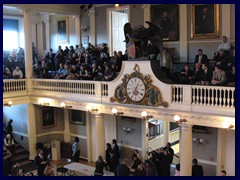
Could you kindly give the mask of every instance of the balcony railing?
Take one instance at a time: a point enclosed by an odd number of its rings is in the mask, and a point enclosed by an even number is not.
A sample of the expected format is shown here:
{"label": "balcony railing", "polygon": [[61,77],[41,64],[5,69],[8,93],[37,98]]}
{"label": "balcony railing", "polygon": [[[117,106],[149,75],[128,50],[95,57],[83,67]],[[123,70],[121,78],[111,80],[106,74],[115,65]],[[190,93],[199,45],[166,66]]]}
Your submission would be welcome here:
{"label": "balcony railing", "polygon": [[[215,107],[222,108],[221,110],[231,111],[231,114],[234,113],[235,105],[235,87],[206,86],[187,85],[171,84],[173,85],[166,84],[166,90],[169,86],[172,90],[169,94],[169,90],[161,95],[166,99],[169,99],[169,108],[178,109],[180,104],[182,109],[183,108],[196,112],[200,112],[198,107],[202,107],[201,112],[205,112],[204,110],[206,106],[214,109]],[[79,97],[79,95],[89,97],[86,100],[97,103],[110,103],[110,96],[113,96],[117,83],[115,82],[88,81],[65,80],[47,79],[32,79],[32,95],[44,96],[48,95],[49,96],[57,95],[57,97],[68,99],[74,99]],[[27,83],[26,79],[19,79],[15,80],[4,80],[3,90],[4,94],[3,98],[9,98],[17,96],[23,96],[29,94],[26,87]],[[72,96],[66,96],[66,94],[72,94]]]}

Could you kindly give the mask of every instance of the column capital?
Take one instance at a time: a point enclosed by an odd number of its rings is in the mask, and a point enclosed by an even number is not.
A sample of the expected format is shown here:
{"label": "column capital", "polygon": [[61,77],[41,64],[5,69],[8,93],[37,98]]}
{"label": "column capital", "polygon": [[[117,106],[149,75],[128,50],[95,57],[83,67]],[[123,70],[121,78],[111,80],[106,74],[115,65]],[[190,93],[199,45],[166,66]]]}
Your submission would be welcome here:
{"label": "column capital", "polygon": [[181,125],[180,123],[181,130],[184,131],[192,131],[192,126],[193,125],[189,124],[182,123]]}
{"label": "column capital", "polygon": [[43,17],[43,21],[46,25],[46,23],[50,23],[51,19],[49,15]]}
{"label": "column capital", "polygon": [[142,10],[149,9],[150,9],[151,5],[149,4],[143,4],[141,7]]}
{"label": "column capital", "polygon": [[25,13],[29,13],[30,14],[34,13],[34,9],[30,8],[20,8],[20,12]]}

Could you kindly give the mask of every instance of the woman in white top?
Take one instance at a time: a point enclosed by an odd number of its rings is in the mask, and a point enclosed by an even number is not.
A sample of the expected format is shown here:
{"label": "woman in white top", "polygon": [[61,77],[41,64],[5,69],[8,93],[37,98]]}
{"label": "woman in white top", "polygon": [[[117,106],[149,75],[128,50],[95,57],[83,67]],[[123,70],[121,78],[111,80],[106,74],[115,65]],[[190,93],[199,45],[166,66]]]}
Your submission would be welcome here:
{"label": "woman in white top", "polygon": [[21,71],[19,66],[16,66],[16,68],[13,72],[13,78],[18,79],[24,78],[23,77],[22,69]]}

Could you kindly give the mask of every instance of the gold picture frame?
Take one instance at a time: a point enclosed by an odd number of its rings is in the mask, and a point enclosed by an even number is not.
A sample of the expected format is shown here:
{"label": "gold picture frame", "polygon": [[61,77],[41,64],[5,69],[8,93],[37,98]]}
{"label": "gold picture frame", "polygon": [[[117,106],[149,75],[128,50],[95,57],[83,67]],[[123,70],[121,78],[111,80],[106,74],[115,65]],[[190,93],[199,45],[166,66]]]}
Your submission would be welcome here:
{"label": "gold picture frame", "polygon": [[56,115],[56,109],[54,108],[43,108],[41,111],[41,127],[42,129],[46,128],[50,128],[55,127],[57,126]]}
{"label": "gold picture frame", "polygon": [[85,125],[86,125],[86,113],[85,111],[73,110],[69,110],[69,122],[74,124]]}
{"label": "gold picture frame", "polygon": [[58,18],[57,21],[57,42],[60,43],[68,43],[69,29],[69,21],[68,17],[64,17],[66,18]]}
{"label": "gold picture frame", "polygon": [[192,4],[192,21],[191,26],[192,24],[191,37],[192,39],[207,38],[218,38],[220,35],[220,14],[219,4]]}

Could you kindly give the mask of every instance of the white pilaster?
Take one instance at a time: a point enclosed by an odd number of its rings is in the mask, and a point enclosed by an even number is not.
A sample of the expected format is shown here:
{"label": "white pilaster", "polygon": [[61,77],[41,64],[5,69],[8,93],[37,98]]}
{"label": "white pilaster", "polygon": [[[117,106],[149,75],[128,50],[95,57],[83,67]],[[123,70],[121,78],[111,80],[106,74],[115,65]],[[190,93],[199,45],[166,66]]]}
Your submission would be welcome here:
{"label": "white pilaster", "polygon": [[181,127],[180,147],[180,162],[181,168],[180,175],[183,176],[191,176],[192,174],[192,125],[184,124],[182,124]]}
{"label": "white pilaster", "polygon": [[29,158],[30,160],[34,160],[35,157],[37,153],[36,152],[36,124],[35,115],[34,106],[31,104],[26,105],[28,106],[27,110],[28,116],[27,115],[28,121],[28,129],[29,151]]}
{"label": "white pilaster", "polygon": [[79,16],[74,16],[75,24],[75,29],[76,43],[77,44],[79,45],[81,41],[81,37],[80,39],[81,35],[81,31],[80,24],[81,24],[80,20],[80,16],[78,15]]}
{"label": "white pilaster", "polygon": [[165,147],[165,146],[169,141],[169,122],[168,121],[164,121],[163,124],[164,124],[163,128],[164,126],[163,132],[164,130],[163,135],[164,135],[163,142],[163,147]]}
{"label": "white pilaster", "polygon": [[95,146],[96,151],[94,152],[96,152],[95,156],[96,158],[100,155],[102,155],[104,159],[105,157],[105,134],[104,123],[103,116],[100,114],[96,114],[95,117],[95,128],[96,138],[95,136],[96,142],[95,140],[96,144],[96,148]]}
{"label": "white pilaster", "polygon": [[187,62],[188,58],[188,49],[187,34],[188,36],[187,28],[188,30],[187,25],[187,19],[188,15],[187,10],[187,4],[182,4],[178,7],[180,7],[180,23],[179,21],[180,29],[180,35],[179,39],[180,43],[179,41],[180,47],[179,51],[180,53],[180,61],[183,62]]}
{"label": "white pilaster", "polygon": [[149,141],[148,142],[149,134],[148,120],[143,120],[142,118],[142,155],[143,159],[147,159],[148,157]]}
{"label": "white pilaster", "polygon": [[95,19],[96,21],[95,14],[95,9],[94,7],[90,9],[89,12],[88,16],[90,16],[90,43],[94,45],[96,45],[96,26]]}
{"label": "white pilaster", "polygon": [[144,4],[140,7],[143,9],[144,17],[144,22],[143,21],[144,27],[148,28],[147,27],[149,26],[145,23],[147,21],[151,21],[151,5],[149,4]]}
{"label": "white pilaster", "polygon": [[46,30],[45,28],[45,32],[46,36],[45,38],[46,42],[46,47],[45,51],[48,52],[51,47],[51,43],[50,30],[50,16],[48,15],[46,16],[45,16],[43,20],[44,20]]}
{"label": "white pilaster", "polygon": [[222,16],[222,35],[227,37],[230,38],[230,33],[231,35],[230,31],[231,33],[230,29],[231,25],[230,27],[231,20],[230,22],[231,16],[230,8],[231,10],[230,4],[222,4],[221,12]]}
{"label": "white pilaster", "polygon": [[225,158],[226,150],[226,130],[224,129],[220,129],[219,127],[218,131],[217,142],[217,166],[216,175],[219,176],[222,169],[225,169],[224,164],[225,164],[226,156]]}
{"label": "white pilaster", "polygon": [[70,131],[69,116],[68,109],[64,109],[64,128],[65,126],[64,131],[64,139],[65,143],[66,143],[70,142],[70,138],[71,140],[70,135]]}
{"label": "white pilaster", "polygon": [[91,154],[91,141],[92,143],[91,128],[92,128],[91,123],[90,113],[88,112],[86,112],[86,126],[87,130],[86,128],[87,140],[87,148],[88,162],[91,162],[91,157],[92,159]]}

